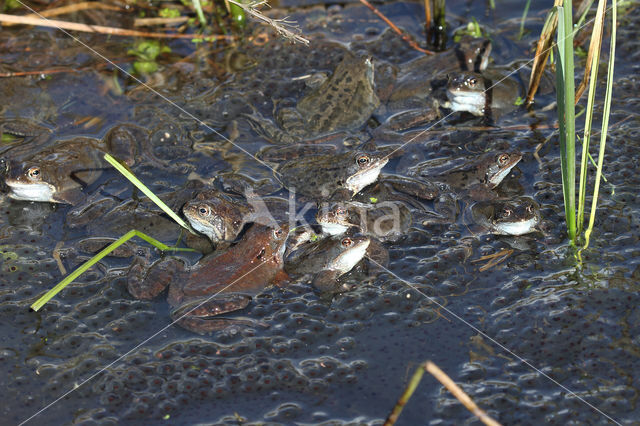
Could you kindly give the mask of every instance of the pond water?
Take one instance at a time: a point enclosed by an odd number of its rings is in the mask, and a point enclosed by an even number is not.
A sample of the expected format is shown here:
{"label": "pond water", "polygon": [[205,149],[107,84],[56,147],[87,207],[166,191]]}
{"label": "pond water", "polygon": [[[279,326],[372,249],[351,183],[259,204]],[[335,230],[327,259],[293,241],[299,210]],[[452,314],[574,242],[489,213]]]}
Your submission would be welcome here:
{"label": "pond water", "polygon": [[[85,191],[92,208],[13,200],[0,193],[0,381],[3,391],[3,415],[8,423],[134,423],[163,419],[177,424],[263,422],[289,423],[382,423],[420,362],[432,359],[490,415],[504,424],[603,424],[611,421],[632,425],[640,416],[638,405],[640,268],[638,175],[640,114],[636,58],[640,17],[630,11],[620,25],[610,133],[596,227],[582,266],[577,265],[565,237],[555,109],[542,110],[555,96],[542,94],[532,114],[519,109],[496,119],[493,127],[476,117],[456,112],[437,124],[381,132],[374,120],[334,145],[342,152],[361,142],[391,149],[404,145],[382,170],[382,175],[408,176],[418,163],[438,168],[471,160],[483,153],[518,149],[524,157],[500,186],[503,196],[531,196],[541,205],[541,231],[514,238],[476,230],[463,213],[454,223],[424,225],[417,219],[400,240],[384,243],[389,255],[388,272],[367,263],[343,279],[354,288],[329,300],[317,296],[306,279],[263,291],[241,315],[265,322],[269,327],[238,327],[202,336],[172,325],[164,295],[150,301],[136,300],[127,291],[126,276],[133,257],[108,257],[61,292],[38,313],[28,306],[92,254],[83,251],[88,237],[118,237],[133,227],[170,244],[180,237],[180,228],[155,210],[114,171],[107,168]],[[293,105],[308,91],[301,76],[333,72],[347,50],[373,57],[378,94],[384,99],[389,78],[420,56],[361,4],[328,5],[281,1],[290,10],[273,10],[274,17],[290,15],[310,41],[309,47],[284,41],[268,28],[251,25],[252,38],[236,48],[174,40],[145,86],[115,69],[113,63],[131,69],[131,39],[82,34],[77,38],[114,62],[108,63],[65,34],[54,30],[10,27],[0,32],[0,72],[58,70],[40,75],[0,78],[3,127],[26,119],[50,131],[0,144],[2,158],[78,136],[101,139],[116,126],[124,126],[138,142],[141,160],[134,173],[159,195],[183,188],[191,178],[210,183],[217,175],[232,183],[241,175],[251,179],[259,191],[287,199],[270,169],[252,156],[270,144],[245,116],[256,112],[271,121],[275,109]],[[520,2],[498,1],[494,11],[483,2],[447,2],[451,29],[475,19],[492,33],[492,67],[529,59],[546,15],[537,3],[530,11],[524,38],[518,41]],[[457,424],[474,422],[473,417],[431,376],[425,376],[400,418],[399,424]],[[396,24],[421,41],[423,12],[419,3],[392,2],[379,9]],[[504,261],[486,269],[482,256],[513,250]],[[133,252],[150,252],[144,242],[132,241]]]}

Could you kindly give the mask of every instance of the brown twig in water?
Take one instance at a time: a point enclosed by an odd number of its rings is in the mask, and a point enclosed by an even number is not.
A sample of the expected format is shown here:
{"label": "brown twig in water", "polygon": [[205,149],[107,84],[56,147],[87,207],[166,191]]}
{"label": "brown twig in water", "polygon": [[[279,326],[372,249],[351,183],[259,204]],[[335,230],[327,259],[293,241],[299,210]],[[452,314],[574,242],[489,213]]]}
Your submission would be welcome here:
{"label": "brown twig in water", "polygon": [[593,31],[591,35],[591,39],[586,60],[583,79],[576,89],[575,96],[575,105],[579,102],[581,96],[589,83],[590,73],[596,57],[599,59],[599,55],[595,54],[600,52],[603,34],[606,2],[599,2],[598,5],[596,17],[597,21],[594,21]]}
{"label": "brown twig in water", "polygon": [[77,72],[77,69],[67,68],[62,69],[53,69],[37,71],[32,71],[10,72],[6,72],[0,73],[0,78],[13,77],[25,76],[34,75],[46,75],[58,73],[73,72]]}
{"label": "brown twig in water", "polygon": [[226,35],[211,35],[207,36],[194,34],[177,34],[148,32],[125,29],[121,28],[92,25],[56,20],[34,18],[4,14],[0,14],[0,22],[4,23],[7,22],[26,25],[31,25],[57,28],[66,30],[105,34],[121,36],[135,36],[153,38],[168,38],[191,39],[202,39],[207,41],[228,40],[233,40],[236,36]]}
{"label": "brown twig in water", "polygon": [[[539,39],[537,45],[526,97],[525,105],[531,105],[538,87],[546,65],[547,60],[550,54],[552,45],[554,44],[553,36],[556,30],[558,18],[556,9],[554,8],[548,14]],[[554,0],[554,7],[562,6],[562,0]]]}
{"label": "brown twig in water", "polygon": [[432,17],[431,2],[433,0],[424,0],[425,14],[425,28],[427,32],[430,30],[432,22]]}
{"label": "brown twig in water", "polygon": [[440,369],[432,361],[427,361],[418,368],[410,380],[408,385],[390,414],[385,421],[384,426],[391,426],[395,424],[402,410],[410,398],[420,382],[425,371],[429,372],[471,412],[487,425],[492,426],[500,426],[500,423],[494,420],[475,404],[471,398],[457,385]]}
{"label": "brown twig in water", "polygon": [[482,262],[480,261],[489,260],[487,263],[479,268],[479,271],[483,272],[501,263],[509,257],[515,251],[512,249],[502,249],[501,251],[488,255],[481,256],[480,258],[471,261],[471,263]]}
{"label": "brown twig in water", "polygon": [[401,30],[391,21],[385,16],[376,8],[370,3],[366,0],[358,0],[363,4],[371,10],[375,14],[381,19],[395,32],[413,48],[423,53],[432,55],[434,52],[422,48],[405,33]]}
{"label": "brown twig in water", "polygon": [[[93,10],[97,9],[117,11],[124,11],[124,9],[120,7],[100,2],[82,2],[73,4],[51,9],[41,11],[37,14],[33,13],[25,15],[22,17],[39,18],[43,17],[47,18],[60,15],[72,13],[84,10]],[[6,23],[5,26],[19,25],[16,23]]]}
{"label": "brown twig in water", "polygon": [[483,410],[479,408],[469,396],[456,384],[452,381],[450,377],[431,361],[427,361],[424,365],[423,368],[430,373],[470,411],[476,416],[485,424],[491,426],[500,426],[500,424],[487,415]]}
{"label": "brown twig in water", "polygon": [[134,27],[144,26],[167,25],[171,25],[180,24],[188,21],[190,19],[185,16],[180,16],[182,17],[168,18],[157,17],[151,18],[136,18],[134,21]]}

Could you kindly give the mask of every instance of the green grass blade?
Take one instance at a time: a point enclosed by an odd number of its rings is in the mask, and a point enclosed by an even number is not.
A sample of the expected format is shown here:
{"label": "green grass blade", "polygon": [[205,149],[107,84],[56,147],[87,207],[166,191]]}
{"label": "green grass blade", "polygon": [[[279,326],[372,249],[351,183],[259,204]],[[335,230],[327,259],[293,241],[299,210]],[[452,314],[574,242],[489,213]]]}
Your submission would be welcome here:
{"label": "green grass blade", "polygon": [[174,212],[134,175],[122,165],[122,164],[109,154],[105,154],[104,158],[139,189],[178,224],[192,233],[191,227]]}
{"label": "green grass blade", "polygon": [[587,1],[583,1],[580,5],[576,13],[580,13],[580,17],[576,23],[574,27],[575,28],[574,32],[574,36],[575,36],[577,32],[582,26],[585,20],[587,15],[590,10],[592,5],[595,0],[589,0]]}
{"label": "green grass blade", "polygon": [[75,270],[31,305],[31,309],[38,311],[50,300],[68,285],[102,259],[108,255],[113,251],[133,237],[137,236],[161,250],[164,251],[172,250],[177,251],[196,251],[192,249],[172,247],[166,245],[139,231],[133,229],[128,232],[102,250]]}
{"label": "green grass blade", "polygon": [[559,116],[561,160],[561,165],[565,211],[568,234],[571,243],[575,244],[576,234],[575,189],[575,110],[574,99],[575,95],[572,27],[571,1],[565,0],[564,6],[558,8],[558,56],[556,78],[558,83],[557,93]]}
{"label": "green grass blade", "polygon": [[521,20],[519,32],[518,36],[518,40],[521,40],[524,34],[524,27],[526,19],[529,9],[531,1],[532,0],[527,0],[527,1],[524,8],[523,14]]}
{"label": "green grass blade", "polygon": [[192,3],[197,14],[199,20],[202,26],[205,27],[207,23],[205,18],[204,15],[200,0],[192,0]]}
{"label": "green grass blade", "polygon": [[412,396],[420,382],[426,370],[423,366],[420,366],[414,373],[404,391],[384,423],[384,426],[390,426],[394,425],[397,421],[403,409],[407,404],[407,403]]}
{"label": "green grass blade", "polygon": [[612,0],[612,20],[610,49],[608,67],[606,88],[604,104],[603,116],[599,150],[598,163],[590,213],[589,225],[585,233],[585,241],[583,249],[588,248],[590,236],[593,230],[593,226],[595,221],[595,214],[597,207],[597,203],[605,151],[612,96],[612,92],[614,75],[614,67],[616,44],[617,10],[616,0]]}
{"label": "green grass blade", "polygon": [[604,16],[606,0],[599,0],[596,17],[594,21],[594,28],[592,32],[592,40],[589,48],[590,52],[588,59],[591,63],[586,65],[587,69],[590,67],[588,100],[586,110],[584,133],[582,147],[582,154],[580,166],[580,176],[579,181],[577,231],[578,235],[582,233],[584,221],[584,213],[586,201],[586,189],[589,151],[597,80],[597,75],[600,56],[601,44],[604,22]]}

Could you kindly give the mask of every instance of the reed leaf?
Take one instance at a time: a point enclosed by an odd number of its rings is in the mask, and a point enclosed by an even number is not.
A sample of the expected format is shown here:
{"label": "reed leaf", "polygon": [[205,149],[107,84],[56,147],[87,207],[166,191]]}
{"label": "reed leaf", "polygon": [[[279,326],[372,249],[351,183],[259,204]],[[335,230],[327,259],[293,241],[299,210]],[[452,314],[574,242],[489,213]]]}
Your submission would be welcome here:
{"label": "reed leaf", "polygon": [[527,0],[527,1],[524,8],[523,13],[520,24],[519,34],[518,35],[518,40],[521,40],[524,34],[524,27],[526,19],[530,6],[531,0]]}
{"label": "reed leaf", "polygon": [[79,267],[66,277],[60,282],[31,305],[31,309],[38,311],[50,300],[68,285],[98,262],[127,241],[133,237],[137,236],[152,245],[163,251],[171,250],[176,251],[196,251],[188,248],[183,248],[171,247],[139,231],[133,229],[128,232],[117,240],[109,245]]}
{"label": "reed leaf", "polygon": [[557,48],[558,56],[556,72],[557,90],[556,88],[559,116],[559,126],[561,165],[565,213],[568,233],[571,243],[575,245],[576,235],[575,186],[576,179],[575,172],[575,105],[574,100],[575,96],[573,50],[573,37],[571,1],[567,0],[564,6],[558,8],[558,25]]}
{"label": "reed leaf", "polygon": [[588,228],[585,232],[585,241],[582,249],[588,248],[590,236],[593,230],[601,177],[606,145],[606,141],[611,104],[614,73],[614,67],[616,44],[617,10],[616,0],[612,0],[612,19],[610,48],[608,66],[606,87],[604,105],[598,160],[598,167],[597,167]]}
{"label": "reed leaf", "polygon": [[105,160],[107,161],[148,197],[159,207],[177,223],[182,227],[193,233],[192,228],[174,212],[161,200],[145,185],[123,165],[108,153],[104,155]]}
{"label": "reed leaf", "polygon": [[584,134],[582,142],[582,153],[580,167],[580,172],[578,198],[578,207],[577,230],[578,235],[582,232],[584,221],[584,214],[586,198],[586,190],[588,163],[588,158],[590,142],[596,90],[598,68],[599,64],[604,22],[604,16],[606,4],[606,0],[599,0],[589,50],[585,67],[585,77],[576,92],[575,102],[579,100],[581,92],[590,80],[587,102],[585,121]]}

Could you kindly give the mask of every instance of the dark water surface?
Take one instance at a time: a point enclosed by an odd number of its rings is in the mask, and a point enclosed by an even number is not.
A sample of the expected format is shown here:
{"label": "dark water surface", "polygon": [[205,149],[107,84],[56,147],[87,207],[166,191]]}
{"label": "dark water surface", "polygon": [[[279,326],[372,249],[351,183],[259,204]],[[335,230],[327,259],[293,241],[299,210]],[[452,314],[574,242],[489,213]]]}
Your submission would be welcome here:
{"label": "dark water surface", "polygon": [[[524,158],[503,184],[511,194],[533,196],[541,205],[543,232],[515,239],[472,232],[463,219],[453,225],[414,225],[402,240],[388,245],[391,275],[370,266],[347,277],[357,288],[328,303],[317,296],[306,282],[297,282],[284,289],[267,289],[242,315],[268,322],[270,328],[233,330],[202,337],[169,324],[169,308],[163,296],[150,301],[135,300],[126,289],[126,273],[132,258],[109,258],[74,282],[36,314],[28,306],[64,277],[52,255],[57,248],[68,272],[90,256],[77,245],[87,236],[117,237],[134,227],[169,243],[179,238],[178,226],[154,213],[132,207],[121,214],[101,215],[87,225],[68,223],[71,206],[15,201],[0,194],[0,386],[3,395],[2,414],[7,423],[59,424],[68,423],[140,423],[164,419],[174,424],[259,422],[298,423],[382,423],[419,363],[429,359],[437,363],[489,414],[505,424],[606,424],[607,418],[574,396],[579,396],[621,424],[634,424],[638,418],[640,310],[638,245],[640,118],[637,57],[640,20],[632,14],[622,20],[605,176],[594,233],[582,267],[577,267],[565,241],[557,135],[552,130],[555,111],[511,114],[499,122],[503,127],[478,132],[462,128],[481,124],[477,119],[456,115],[414,141],[386,166],[382,174],[403,174],[419,161],[472,158],[482,152],[509,148],[523,151]],[[311,41],[310,48],[274,39],[272,31],[255,26],[272,38],[264,47],[252,41],[237,50],[258,64],[247,71],[228,72],[223,64],[232,54],[217,46],[172,42],[173,54],[161,59],[161,69],[148,83],[184,110],[180,110],[117,72],[67,36],[54,30],[6,28],[0,34],[0,72],[69,68],[69,72],[0,79],[2,121],[26,117],[53,131],[41,144],[81,136],[102,138],[113,126],[126,123],[141,132],[143,149],[155,159],[136,168],[136,174],[159,194],[183,187],[191,175],[207,180],[234,171],[275,186],[272,172],[188,116],[188,111],[252,154],[268,144],[241,118],[248,102],[270,118],[275,100],[298,99],[306,88],[300,75],[333,70],[347,48],[399,66],[420,55],[391,33],[382,22],[358,3],[342,7],[317,5],[288,11]],[[455,28],[473,17],[495,34],[493,56],[496,65],[527,58],[544,19],[540,9],[529,11],[528,34],[518,42],[520,2],[499,2],[496,11],[487,10],[483,2],[449,2],[450,24]],[[432,378],[426,375],[401,417],[399,424],[460,424],[478,422]],[[420,40],[423,11],[417,3],[388,3],[380,10]],[[131,40],[82,34],[79,38],[128,70]],[[136,195],[115,171],[106,170],[88,193],[114,195],[123,200]],[[482,272],[479,257],[514,247],[514,253],[499,265]],[[380,146],[403,143],[415,131],[373,140]],[[434,298],[450,312],[437,307],[415,289]],[[547,140],[535,159],[536,145]],[[504,128],[522,124],[523,131]],[[178,63],[177,55],[192,55]]]}

